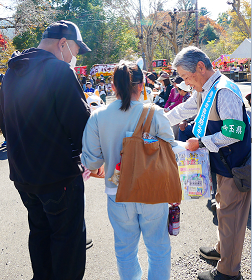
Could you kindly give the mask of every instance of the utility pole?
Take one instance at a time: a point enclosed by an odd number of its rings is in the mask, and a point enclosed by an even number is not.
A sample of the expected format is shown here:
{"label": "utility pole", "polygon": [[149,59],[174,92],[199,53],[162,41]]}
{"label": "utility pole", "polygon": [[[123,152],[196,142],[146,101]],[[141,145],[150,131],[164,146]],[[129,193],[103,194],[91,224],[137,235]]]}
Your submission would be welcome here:
{"label": "utility pole", "polygon": [[196,0],[195,8],[196,10],[195,18],[196,22],[196,47],[200,46],[199,45],[199,36],[198,32],[199,34],[198,25],[198,0]]}
{"label": "utility pole", "polygon": [[194,6],[195,5],[195,25],[196,31],[195,30],[196,37],[195,35],[196,41],[196,47],[200,46],[199,45],[199,37],[198,22],[198,0],[191,0],[191,2]]}
{"label": "utility pole", "polygon": [[141,0],[139,0],[140,14],[140,18],[141,34],[141,42],[142,50],[143,66],[143,70],[147,70],[146,65],[145,55],[143,45],[143,35],[142,20],[142,13],[141,4]]}

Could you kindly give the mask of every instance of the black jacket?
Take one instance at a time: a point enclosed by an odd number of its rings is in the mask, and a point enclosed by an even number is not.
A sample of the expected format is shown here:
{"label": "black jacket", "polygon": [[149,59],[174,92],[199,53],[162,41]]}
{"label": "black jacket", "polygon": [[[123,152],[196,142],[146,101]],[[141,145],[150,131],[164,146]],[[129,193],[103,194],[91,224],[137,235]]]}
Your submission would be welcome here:
{"label": "black jacket", "polygon": [[5,121],[6,135],[8,146],[7,150],[10,169],[10,179],[14,181],[17,189],[33,193],[43,193],[50,192],[66,185],[77,176],[81,174],[79,156],[81,152],[82,142],[82,136],[85,125],[90,115],[90,111],[81,87],[75,74],[66,62],[58,60],[52,53],[39,49],[32,48],[20,53],[16,53],[12,59],[8,63],[9,68],[6,73],[2,86],[1,99],[1,103]]}
{"label": "black jacket", "polygon": [[169,97],[170,93],[171,90],[173,86],[170,84],[168,85],[167,85],[165,90],[162,91],[159,95],[160,99],[161,98],[161,102],[159,98],[158,102],[157,100],[156,104],[163,108],[164,108],[164,106],[166,103]]}

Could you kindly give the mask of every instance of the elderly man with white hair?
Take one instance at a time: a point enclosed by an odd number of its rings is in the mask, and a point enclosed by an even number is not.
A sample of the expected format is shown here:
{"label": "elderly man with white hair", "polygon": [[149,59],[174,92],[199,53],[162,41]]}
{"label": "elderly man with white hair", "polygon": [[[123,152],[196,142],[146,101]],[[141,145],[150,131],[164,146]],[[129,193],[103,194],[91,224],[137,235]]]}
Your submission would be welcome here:
{"label": "elderly man with white hair", "polygon": [[[250,191],[246,192],[240,192],[236,186],[232,175],[229,168],[241,166],[247,156],[250,152],[250,125],[246,113],[241,93],[237,85],[219,72],[213,70],[211,62],[205,53],[199,49],[191,46],[184,49],[177,54],[173,63],[173,67],[185,81],[186,85],[191,86],[194,90],[193,94],[186,102],[182,103],[166,114],[172,126],[197,114],[193,131],[195,137],[191,138],[187,140],[186,148],[192,151],[202,147],[206,147],[210,153],[211,170],[217,174],[217,191],[216,195],[218,224],[218,242],[215,248],[205,247],[200,248],[201,255],[206,259],[219,260],[216,268],[212,271],[202,272],[198,274],[198,278],[202,280],[237,280],[242,279],[240,271],[241,256],[248,217],[250,205]],[[224,164],[221,158],[224,158],[229,167]]]}

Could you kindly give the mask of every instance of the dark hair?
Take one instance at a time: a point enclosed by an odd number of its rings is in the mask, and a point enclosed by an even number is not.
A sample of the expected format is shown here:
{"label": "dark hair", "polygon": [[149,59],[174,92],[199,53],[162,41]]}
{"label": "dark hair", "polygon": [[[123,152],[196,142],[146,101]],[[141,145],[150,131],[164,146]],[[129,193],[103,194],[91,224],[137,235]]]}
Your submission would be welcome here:
{"label": "dark hair", "polygon": [[180,84],[183,80],[184,82],[183,78],[182,78],[179,76],[177,76],[174,81],[176,84]]}
{"label": "dark hair", "polygon": [[153,73],[149,73],[148,75],[147,73],[147,78],[153,81],[154,83],[156,79],[156,77]]}
{"label": "dark hair", "polygon": [[156,72],[152,72],[152,73],[155,77],[155,80],[159,79],[158,78],[158,76]]}
{"label": "dark hair", "polygon": [[163,79],[164,85],[165,87],[169,85],[170,85],[170,79],[169,78],[164,80]]}
{"label": "dark hair", "polygon": [[125,61],[121,61],[115,68],[113,76],[113,82],[116,89],[116,94],[119,95],[122,101],[122,105],[121,105],[120,109],[126,111],[129,109],[131,101],[131,96],[136,93],[137,88],[138,84],[143,82],[143,74],[141,69],[140,69],[136,63],[127,62]]}

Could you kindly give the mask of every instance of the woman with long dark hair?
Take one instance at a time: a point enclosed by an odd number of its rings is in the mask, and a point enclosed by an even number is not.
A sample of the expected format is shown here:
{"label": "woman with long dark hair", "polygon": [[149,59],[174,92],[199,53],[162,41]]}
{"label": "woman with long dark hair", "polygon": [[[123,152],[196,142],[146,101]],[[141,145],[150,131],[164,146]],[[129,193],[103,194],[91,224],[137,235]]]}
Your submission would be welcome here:
{"label": "woman with long dark hair", "polygon": [[[138,245],[141,232],[147,249],[149,266],[148,269],[148,280],[164,280],[170,278],[171,255],[170,239],[167,226],[168,212],[168,203],[153,204],[133,203],[134,202],[121,203],[115,202],[117,190],[117,185],[108,180],[113,175],[115,167],[120,161],[120,152],[122,148],[123,138],[133,133],[143,110],[144,104],[138,101],[143,87],[143,73],[136,63],[121,62],[115,68],[112,87],[116,94],[117,100],[106,107],[97,109],[90,117],[86,126],[83,136],[82,164],[94,173],[99,174],[100,172],[99,168],[105,163],[105,180],[107,199],[107,208],[110,221],[114,231],[115,249],[118,271],[121,279],[128,280],[134,279],[141,280],[142,272],[138,259]],[[175,145],[173,134],[168,120],[164,115],[162,108],[155,106],[155,112],[151,123],[150,134],[156,136],[168,142],[173,146]]]}

